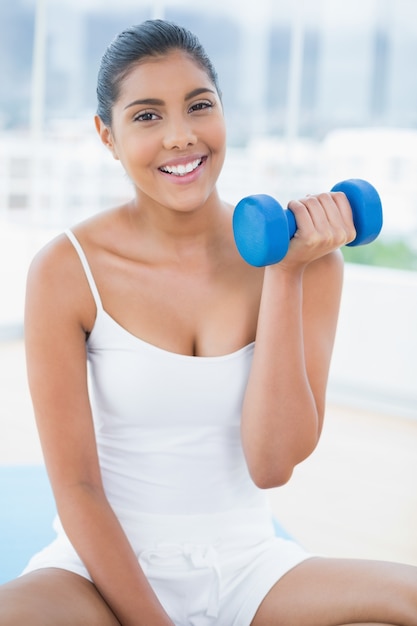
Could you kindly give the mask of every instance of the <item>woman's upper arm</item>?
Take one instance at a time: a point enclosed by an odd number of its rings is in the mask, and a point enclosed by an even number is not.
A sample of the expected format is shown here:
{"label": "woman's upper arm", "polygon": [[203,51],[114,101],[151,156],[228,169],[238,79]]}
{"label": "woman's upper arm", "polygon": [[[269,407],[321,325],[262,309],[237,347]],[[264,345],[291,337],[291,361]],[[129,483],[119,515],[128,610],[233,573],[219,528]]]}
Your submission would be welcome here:
{"label": "woman's upper arm", "polygon": [[28,380],[37,424],[44,456],[54,491],[57,498],[65,487],[81,482],[100,488],[100,480],[92,419],[88,394],[86,352],[86,326],[94,306],[79,260],[66,237],[61,237],[43,249],[34,259],[28,272],[25,312],[25,339]]}
{"label": "woman's upper arm", "polygon": [[335,338],[341,298],[343,278],[343,257],[339,250],[319,259],[307,266],[304,274],[303,293],[303,315],[305,359],[307,372],[311,388],[315,398],[319,417],[322,423],[325,406],[326,389],[331,359]]}

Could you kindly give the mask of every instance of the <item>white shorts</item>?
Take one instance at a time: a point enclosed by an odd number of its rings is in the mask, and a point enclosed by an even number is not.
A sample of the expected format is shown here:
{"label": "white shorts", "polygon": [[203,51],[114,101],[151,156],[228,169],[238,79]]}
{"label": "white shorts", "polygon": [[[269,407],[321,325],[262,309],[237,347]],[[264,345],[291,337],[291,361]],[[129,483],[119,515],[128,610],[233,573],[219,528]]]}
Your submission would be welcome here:
{"label": "white shorts", "polygon": [[[273,585],[287,572],[295,566],[313,555],[307,552],[294,541],[275,536],[272,518],[268,512],[251,509],[205,515],[162,515],[140,514],[130,515],[125,512],[118,512],[119,517],[148,579],[160,601],[176,626],[249,626],[260,604]],[[56,567],[72,571],[90,580],[90,576],[58,523],[56,527],[58,532],[58,538],[31,559],[23,574],[41,568]]]}

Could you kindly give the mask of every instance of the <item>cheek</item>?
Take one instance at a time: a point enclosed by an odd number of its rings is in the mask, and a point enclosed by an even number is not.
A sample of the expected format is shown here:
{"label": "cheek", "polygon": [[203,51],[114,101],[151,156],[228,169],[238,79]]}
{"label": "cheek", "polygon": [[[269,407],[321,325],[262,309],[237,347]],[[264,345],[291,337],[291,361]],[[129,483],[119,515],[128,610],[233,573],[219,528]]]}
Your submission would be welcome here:
{"label": "cheek", "polygon": [[126,134],[122,139],[121,144],[124,150],[120,151],[120,159],[126,170],[143,166],[144,167],[150,165],[155,155],[155,142],[146,137],[137,138],[133,132]]}
{"label": "cheek", "polygon": [[216,131],[214,131],[214,137],[216,142],[217,148],[218,153],[221,159],[219,165],[219,171],[222,167],[225,159],[226,151],[226,129],[225,124],[221,124],[223,125],[218,126]]}
{"label": "cheek", "polygon": [[224,145],[226,140],[226,127],[225,122],[223,118],[222,117],[220,121],[219,121],[214,125],[213,126],[211,135],[212,134],[213,138],[219,146],[222,149]]}
{"label": "cheek", "polygon": [[212,153],[222,159],[222,163],[225,157],[226,147],[226,129],[225,124],[223,120],[214,120],[207,129],[207,144],[210,148]]}

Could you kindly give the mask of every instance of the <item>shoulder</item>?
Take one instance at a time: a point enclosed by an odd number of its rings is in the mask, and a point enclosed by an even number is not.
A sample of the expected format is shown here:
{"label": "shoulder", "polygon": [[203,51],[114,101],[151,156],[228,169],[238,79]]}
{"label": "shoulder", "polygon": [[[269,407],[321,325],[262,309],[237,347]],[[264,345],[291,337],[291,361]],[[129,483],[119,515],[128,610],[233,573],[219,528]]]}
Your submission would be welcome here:
{"label": "shoulder", "polygon": [[64,277],[69,279],[71,274],[74,269],[75,251],[68,237],[63,233],[55,237],[47,243],[35,254],[29,266],[28,279],[29,284],[40,282],[45,286]]}
{"label": "shoulder", "polygon": [[[44,312],[48,311],[52,318],[61,315],[68,320],[71,315],[73,320],[78,320],[88,332],[94,323],[96,312],[94,298],[80,257],[75,247],[66,233],[62,232],[41,248],[34,256],[28,270],[26,295],[27,307],[38,308]],[[74,225],[71,229],[87,259],[88,264],[97,270],[97,260],[102,258],[100,252],[108,247],[114,233],[118,230],[117,225],[119,220],[120,207],[90,217]]]}
{"label": "shoulder", "polygon": [[[29,279],[42,278],[51,281],[65,277],[67,285],[72,278],[78,279],[82,268],[79,256],[74,246],[66,232],[62,232],[44,245],[34,256],[29,268]],[[100,246],[101,233],[112,232],[117,213],[116,209],[98,214],[76,224],[69,229],[75,236],[83,250],[87,247]]]}
{"label": "shoulder", "polygon": [[47,243],[35,254],[29,266],[26,283],[25,326],[31,325],[35,321],[40,322],[41,318],[45,319],[45,324],[72,323],[76,326],[84,328],[87,333],[94,323],[96,313],[94,299],[83,267],[78,253],[66,233],[62,232]]}
{"label": "shoulder", "polygon": [[74,306],[80,287],[82,272],[76,253],[71,243],[66,235],[62,233],[43,246],[36,254],[32,260],[27,274],[25,308],[25,328],[34,324],[38,327],[42,322],[50,327],[57,319],[68,320],[70,312],[74,312]]}

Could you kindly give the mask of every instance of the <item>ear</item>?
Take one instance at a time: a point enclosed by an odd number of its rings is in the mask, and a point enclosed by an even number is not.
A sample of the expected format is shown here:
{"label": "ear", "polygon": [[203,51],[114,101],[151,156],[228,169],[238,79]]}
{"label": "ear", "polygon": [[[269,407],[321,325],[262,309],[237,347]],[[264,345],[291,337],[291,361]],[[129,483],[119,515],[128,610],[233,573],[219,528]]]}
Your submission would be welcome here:
{"label": "ear", "polygon": [[111,128],[104,124],[100,117],[97,114],[94,119],[96,129],[99,135],[102,142],[110,151],[115,159],[120,160],[117,153],[113,136]]}

